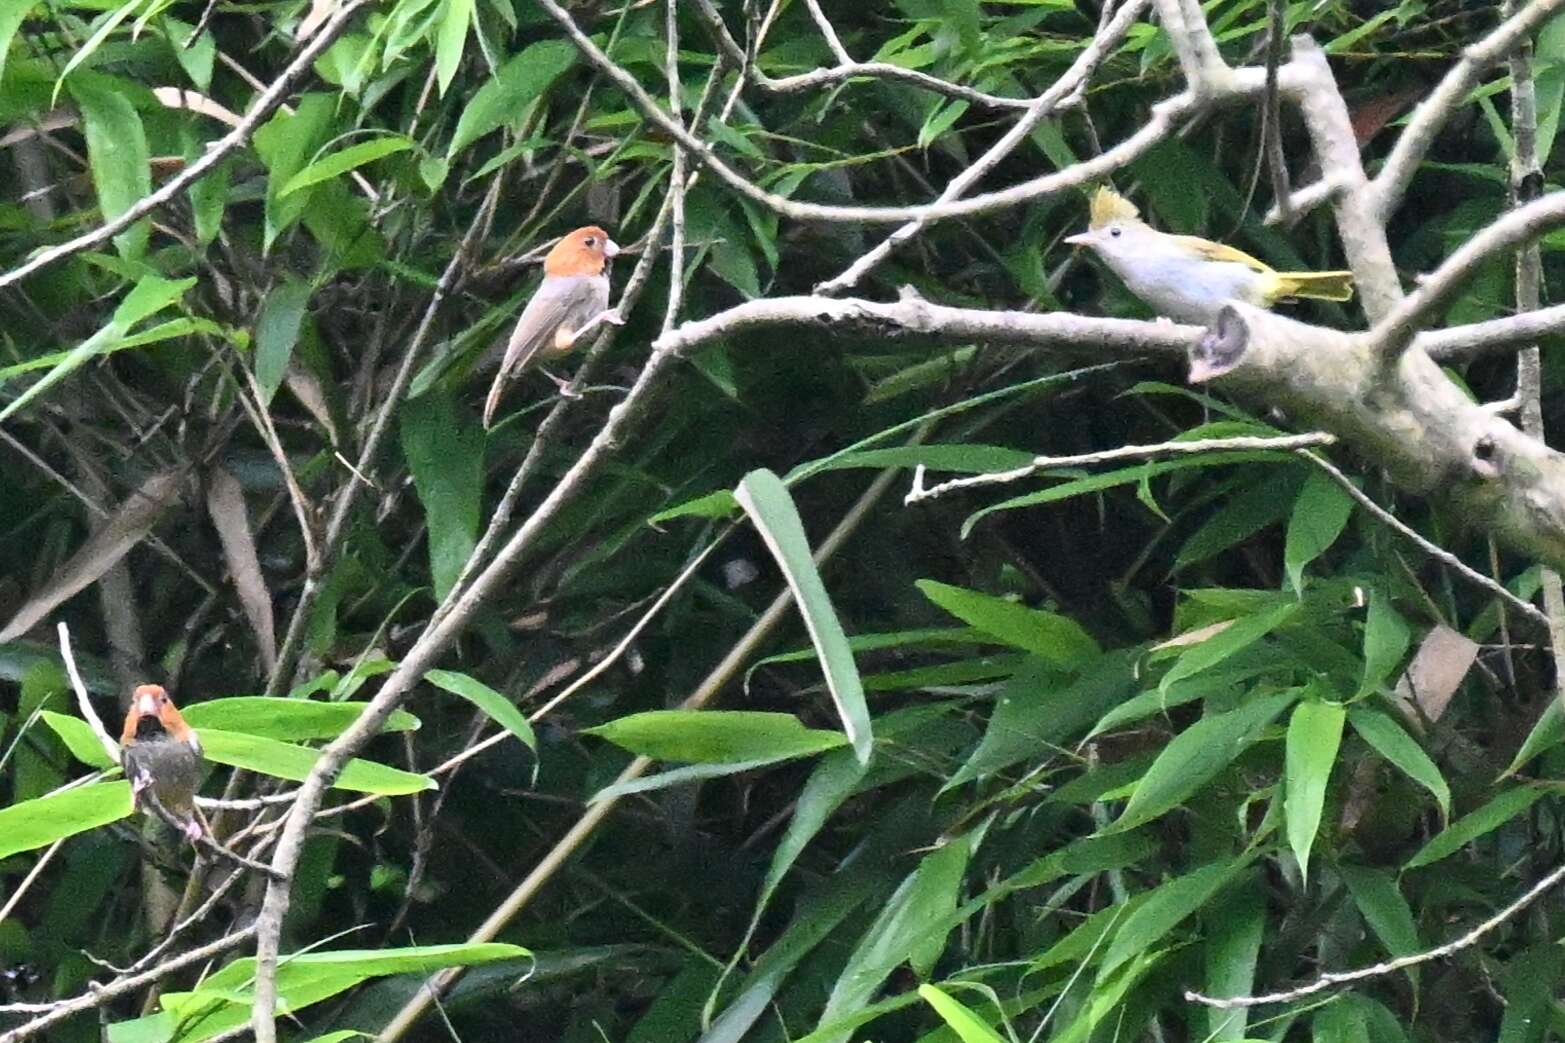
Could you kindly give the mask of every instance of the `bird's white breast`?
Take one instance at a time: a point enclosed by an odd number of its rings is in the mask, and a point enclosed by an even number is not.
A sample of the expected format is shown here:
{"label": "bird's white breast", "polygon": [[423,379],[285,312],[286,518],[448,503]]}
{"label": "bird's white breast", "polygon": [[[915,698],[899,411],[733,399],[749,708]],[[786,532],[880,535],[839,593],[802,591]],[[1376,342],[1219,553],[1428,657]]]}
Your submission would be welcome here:
{"label": "bird's white breast", "polygon": [[1260,291],[1261,275],[1243,264],[1194,257],[1176,245],[1149,237],[1099,252],[1104,260],[1134,294],[1161,314],[1180,321],[1204,324],[1210,323],[1224,304],[1235,300],[1264,305]]}

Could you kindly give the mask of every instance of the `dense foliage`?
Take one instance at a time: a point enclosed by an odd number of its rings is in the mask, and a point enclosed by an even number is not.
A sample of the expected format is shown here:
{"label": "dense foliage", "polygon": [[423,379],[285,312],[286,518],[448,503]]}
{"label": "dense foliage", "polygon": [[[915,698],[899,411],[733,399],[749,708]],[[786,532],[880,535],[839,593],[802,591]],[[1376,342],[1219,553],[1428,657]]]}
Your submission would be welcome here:
{"label": "dense foliage", "polygon": [[[58,789],[112,763],[80,723],[53,630],[62,619],[110,732],[134,683],[166,684],[204,739],[210,798],[288,792],[414,644],[451,590],[525,458],[528,478],[500,539],[539,519],[519,561],[327,800],[296,871],[281,949],[356,952],[283,968],[288,1039],[381,1029],[436,968],[470,967],[406,1039],[569,1041],[1536,1040],[1564,1032],[1560,895],[1551,893],[1450,958],[1254,1010],[1210,1009],[1183,996],[1256,994],[1436,946],[1498,911],[1560,862],[1561,720],[1547,630],[1389,528],[1304,455],[1252,450],[1069,467],[904,506],[914,464],[928,482],[1121,446],[1296,430],[1264,404],[1186,387],[1180,362],[780,326],[724,338],[675,361],[626,436],[581,476],[570,471],[645,365],[659,331],[754,298],[810,293],[895,226],[787,220],[703,172],[684,195],[680,266],[667,263],[675,146],[532,0],[394,0],[360,10],[244,146],[151,216],[0,291],[0,1034],[47,1004],[120,977],[231,872],[237,875],[162,958],[250,925],[266,883],[132,818],[123,782]],[[221,139],[331,17],[332,5],[0,0],[1,262],[7,269],[126,210]],[[677,9],[679,107],[721,158],[772,193],[813,202],[894,206],[927,202],[1007,130],[1017,113],[870,75],[790,93],[739,82],[698,2]],[[905,287],[948,305],[1151,318],[1107,272],[1060,242],[1085,223],[1084,192],[927,225],[853,292],[888,301]],[[1064,72],[1101,26],[1094,0],[886,0],[822,6],[847,51],[1007,98],[1034,98]],[[1266,227],[1259,106],[1210,113],[1114,175],[1158,226],[1233,243],[1283,269],[1341,266],[1329,213]],[[1372,171],[1406,111],[1502,13],[1470,0],[1277,4],[1328,50]],[[493,431],[478,421],[497,346],[538,279],[539,247],[589,221],[624,243],[613,291],[651,250],[650,277],[569,399],[534,372],[510,393]],[[1425,271],[1511,204],[1510,78],[1501,64],[1445,127],[1388,230],[1402,272]],[[993,189],[1081,161],[1130,136],[1184,80],[1167,36],[1149,15],[1131,27],[1074,106],[1047,119],[979,184]],[[144,986],[48,1027],[42,1038],[203,1039],[244,1028],[252,968],[246,942]],[[1542,572],[1434,503],[1399,494],[1367,459],[1329,449],[1359,491],[1527,600]],[[837,64],[808,3],[718,5],[727,30],[772,78]],[[666,107],[669,39],[664,4],[588,2],[569,16]],[[1565,86],[1565,17],[1536,39],[1539,156],[1547,185]],[[1270,4],[1212,0],[1205,13],[1229,62],[1263,61]],[[284,804],[207,810],[224,842],[266,862]],[[1506,315],[1516,306],[1508,259],[1469,284],[1448,322]],[[1497,356],[1451,370],[1480,399],[1512,394],[1515,359]],[[539,886],[485,947],[463,944],[540,863]],[[1281,139],[1296,181],[1311,180],[1308,139],[1290,112]],[[1353,303],[1295,308],[1312,323],[1362,325]],[[1558,362],[1544,346],[1544,420],[1557,416]],[[636,753],[658,763],[611,791]],[[549,701],[599,663],[602,671],[558,706]],[[840,535],[817,574],[807,555]]]}

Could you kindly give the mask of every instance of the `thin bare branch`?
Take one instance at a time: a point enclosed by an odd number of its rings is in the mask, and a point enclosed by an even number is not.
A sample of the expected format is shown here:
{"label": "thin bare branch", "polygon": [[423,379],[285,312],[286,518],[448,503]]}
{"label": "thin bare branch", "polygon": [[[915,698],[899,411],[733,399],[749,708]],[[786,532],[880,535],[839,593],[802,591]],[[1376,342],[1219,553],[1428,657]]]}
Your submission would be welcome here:
{"label": "thin bare branch", "polygon": [[903,501],[906,506],[959,491],[1023,480],[1047,469],[1088,466],[1125,460],[1136,460],[1167,456],[1199,455],[1212,452],[1286,450],[1335,444],[1336,436],[1322,432],[1305,434],[1274,436],[1245,436],[1166,442],[1150,445],[1128,445],[1096,452],[1063,456],[1038,456],[1026,465],[1010,470],[977,474],[927,487],[917,480]]}
{"label": "thin bare branch", "polygon": [[92,703],[87,688],[80,674],[72,652],[68,624],[62,620],[56,625],[61,655],[82,716],[88,723],[110,761],[116,764],[120,764],[120,749],[107,730]]}
{"label": "thin bare branch", "polygon": [[128,208],[117,217],[90,231],[58,245],[38,252],[20,266],[0,275],[0,290],[65,258],[107,242],[153,210],[180,195],[191,185],[211,171],[231,153],[247,144],[253,134],[277,109],[297,81],[311,69],[315,61],[347,28],[358,11],[369,4],[369,0],[348,0],[318,34],[309,41],[278,78],[257,97],[241,123],[222,138],[210,144],[202,155],[157,189]]}
{"label": "thin bare branch", "polygon": [[1458,938],[1438,947],[1351,971],[1324,974],[1312,982],[1293,989],[1253,996],[1213,997],[1194,991],[1186,991],[1185,998],[1190,1001],[1221,1009],[1226,1009],[1292,1002],[1336,986],[1379,977],[1449,956],[1470,947],[1491,931],[1505,923],[1565,878],[1565,866],[1560,866],[1540,880],[1515,901]]}

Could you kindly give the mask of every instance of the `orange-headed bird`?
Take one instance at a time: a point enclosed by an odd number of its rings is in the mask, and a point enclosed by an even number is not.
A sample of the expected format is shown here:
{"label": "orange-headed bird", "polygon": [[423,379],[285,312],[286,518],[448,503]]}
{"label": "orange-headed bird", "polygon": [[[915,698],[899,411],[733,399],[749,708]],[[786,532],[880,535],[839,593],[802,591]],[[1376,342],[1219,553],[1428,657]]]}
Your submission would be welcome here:
{"label": "orange-headed bird", "polygon": [[553,247],[544,260],[544,278],[520,317],[485,402],[483,424],[488,429],[507,382],[527,369],[540,356],[562,354],[572,347],[580,335],[601,321],[618,323],[620,317],[607,309],[609,297],[608,262],[620,249],[600,226],[586,226],[570,232]]}
{"label": "orange-headed bird", "polygon": [[195,804],[195,795],[200,779],[201,746],[195,732],[186,722],[163,687],[151,683],[136,687],[124,724],[121,741],[123,769],[132,786],[133,806],[140,808],[141,794],[150,789],[163,808],[182,823],[185,835],[193,842],[203,834],[204,827]]}

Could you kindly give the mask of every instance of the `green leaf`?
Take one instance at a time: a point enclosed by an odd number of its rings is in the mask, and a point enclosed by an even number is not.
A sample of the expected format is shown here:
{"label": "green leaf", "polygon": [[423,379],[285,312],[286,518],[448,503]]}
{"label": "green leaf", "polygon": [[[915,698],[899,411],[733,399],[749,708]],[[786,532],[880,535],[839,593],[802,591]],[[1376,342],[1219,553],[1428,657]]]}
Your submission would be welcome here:
{"label": "green leaf", "polygon": [[1556,1021],[1550,1014],[1555,1008],[1558,983],[1565,974],[1565,950],[1553,942],[1543,941],[1516,952],[1500,976],[1505,1010],[1495,1043],[1544,1043],[1559,1036]]}
{"label": "green leaf", "polygon": [[1152,837],[1145,833],[1092,834],[1081,838],[1036,860],[995,886],[992,893],[1005,894],[1021,889],[1042,886],[1067,875],[1091,875],[1107,870],[1124,869],[1156,854],[1157,846]]}
{"label": "green leaf", "polygon": [[1254,699],[1232,711],[1203,718],[1172,739],[1159,755],[1136,788],[1122,813],[1110,828],[1116,832],[1131,829],[1160,816],[1187,798],[1225,767],[1257,738],[1260,732],[1294,701],[1298,693],[1290,691]]}
{"label": "green leaf", "polygon": [[1294,506],[1287,530],[1284,559],[1291,586],[1297,591],[1302,591],[1303,569],[1328,549],[1340,535],[1352,513],[1353,501],[1332,478],[1317,470],[1307,477]]}
{"label": "green leaf", "polygon": [[337,96],[320,92],[311,92],[298,99],[294,113],[279,112],[254,134],[254,144],[268,170],[263,239],[263,250],[267,250],[303,215],[314,193],[307,191],[296,191],[285,197],[280,192],[307,163],[327,137],[335,119]]}
{"label": "green leaf", "polygon": [[198,38],[192,39],[195,26],[164,14],[159,19],[166,32],[171,51],[181,67],[200,91],[209,93],[216,52],[216,46],[212,32],[203,32]]}
{"label": "green leaf", "polygon": [[978,748],[942,788],[946,792],[972,779],[989,775],[1022,761],[1044,757],[1059,744],[1087,729],[1109,708],[1124,700],[1135,688],[1135,664],[1140,652],[1133,649],[1110,652],[1084,667],[1078,679],[1067,683],[1051,664],[1035,659],[1002,687],[995,700],[995,707]]}
{"label": "green leaf", "polygon": [[994,513],[1041,505],[1096,492],[1122,485],[1141,482],[1168,473],[1196,468],[1201,469],[1235,464],[1284,461],[1296,462],[1296,458],[1281,452],[1258,451],[1217,452],[1143,464],[1067,481],[1040,491],[1021,495],[984,508],[970,515],[963,523],[961,534],[964,540],[980,520]]}
{"label": "green leaf", "polygon": [[445,95],[460,65],[467,35],[474,13],[474,0],[444,0],[437,18],[438,24],[435,47],[437,77],[440,94]]}
{"label": "green leaf", "polygon": [[[108,9],[98,18],[91,34],[66,63],[55,82],[49,103],[51,107],[57,102],[61,86],[68,82],[68,77],[91,58],[124,20],[144,6],[144,0],[128,0],[124,4]],[[73,88],[80,82],[90,78],[85,74],[69,81]]]}
{"label": "green leaf", "polygon": [[1517,787],[1503,793],[1480,808],[1460,818],[1432,839],[1406,863],[1404,869],[1412,869],[1433,863],[1451,855],[1472,841],[1498,828],[1527,809],[1548,792],[1542,787]]}
{"label": "green leaf", "polygon": [[802,478],[832,470],[924,466],[932,471],[972,474],[982,474],[1028,465],[1033,458],[1032,454],[1002,446],[978,444],[931,444],[867,449],[837,453],[796,466],[784,479],[791,484]]}
{"label": "green leaf", "polygon": [[[285,954],[278,959],[277,986],[279,1013],[297,1011],[343,992],[368,979],[398,974],[425,976],[448,967],[475,966],[503,961],[523,961],[531,968],[531,952],[518,946],[498,943],[417,946],[399,949],[322,951]],[[229,1033],[249,1022],[256,960],[247,956],[230,963],[202,982],[194,992],[166,992],[162,998],[164,1014],[109,1027],[109,1043],[135,1043],[147,1037],[135,1034],[136,1028],[162,1017],[178,1022],[180,1043],[198,1043]]]}
{"label": "green leaf", "polygon": [[401,411],[401,442],[427,522],[430,561],[436,599],[446,598],[476,546],[482,511],[484,434],[481,426],[468,410],[460,410],[452,393],[437,389],[407,402]]}
{"label": "green leaf", "polygon": [[[1363,866],[1341,865],[1339,870],[1362,916],[1390,955],[1396,957],[1409,955],[1422,949],[1413,913],[1399,890],[1395,878],[1380,870]],[[1409,968],[1408,973],[1417,987],[1417,968]]]}
{"label": "green leaf", "polygon": [[48,845],[57,840],[127,817],[131,812],[130,784],[124,780],[88,785],[23,801],[0,810],[0,859]]}
{"label": "green leaf", "polygon": [[319,159],[291,177],[278,192],[279,198],[285,197],[302,188],[328,180],[379,159],[413,148],[415,143],[400,134],[379,137],[344,148]]}
{"label": "green leaf", "polygon": [[136,284],[116,309],[108,324],[70,351],[47,373],[0,410],[0,423],[9,418],[47,390],[93,358],[112,350],[134,324],[175,302],[197,281],[193,278],[168,280],[156,275],[146,275]]}
{"label": "green leaf", "polygon": [[1565,741],[1565,712],[1558,698],[1551,698],[1547,702],[1537,721],[1510,763],[1500,777],[1506,778],[1515,774],[1529,761],[1541,753]]}
{"label": "green leaf", "polygon": [[79,761],[93,768],[104,770],[117,767],[117,762],[110,757],[88,723],[80,718],[44,709],[41,713],[42,718],[66,745],[72,755]]}
{"label": "green leaf", "polygon": [[[239,696],[212,700],[191,704],[182,710],[186,723],[197,729],[215,729],[242,733],[285,741],[297,741],[335,738],[355,722],[369,705],[364,702],[322,702],[296,698],[272,698],[256,696]],[[382,733],[410,731],[419,728],[419,719],[400,709],[393,712],[381,729]]]}
{"label": "green leaf", "polygon": [[1383,592],[1375,591],[1370,598],[1364,637],[1365,668],[1359,696],[1380,689],[1402,660],[1410,643],[1411,635],[1409,626],[1391,604],[1389,599]]}
{"label": "green leaf", "polygon": [[1171,669],[1163,676],[1158,690],[1166,694],[1176,683],[1200,674],[1224,661],[1253,644],[1288,620],[1297,609],[1297,603],[1284,602],[1263,613],[1239,619],[1182,653]]}
{"label": "green leaf", "polygon": [[964,1043],[1006,1043],[996,1032],[975,1013],[947,993],[933,985],[923,984],[918,987],[918,993],[939,1015]]}
{"label": "green leaf", "polygon": [[727,518],[740,508],[732,491],[725,489],[708,493],[670,508],[657,512],[647,519],[647,524],[655,526],[667,521],[688,516],[707,518]]}
{"label": "green leaf", "polygon": [[512,702],[499,692],[466,674],[438,669],[425,672],[424,679],[442,689],[467,700],[522,742],[536,754],[537,746],[535,734],[528,720]]}
{"label": "green leaf", "polygon": [[1343,996],[1337,1002],[1327,1003],[1314,1013],[1311,1019],[1311,1043],[1371,1043],[1362,1007],[1354,1001],[1357,997]]}
{"label": "green leaf", "polygon": [[1245,863],[1242,858],[1208,864],[1155,888],[1135,910],[1126,916],[1105,953],[1098,970],[1098,980],[1101,984],[1130,959],[1148,951],[1168,933],[1196,911],[1232,878]]}
{"label": "green leaf", "polygon": [[[1260,875],[1252,870],[1234,884],[1224,897],[1220,909],[1202,920],[1207,933],[1204,947],[1207,995],[1219,997],[1251,995],[1254,991],[1255,973],[1266,926],[1266,902]],[[1207,1034],[1201,1038],[1214,1043],[1231,1043],[1245,1039],[1250,1012],[1247,1007],[1230,1009],[1209,1008],[1207,1012]]]}
{"label": "green leaf", "polygon": [[[92,178],[104,222],[117,218],[151,192],[150,153],[140,116],[127,98],[102,78],[82,76],[69,80],[71,92],[81,112]],[[125,260],[137,260],[146,252],[150,228],[150,218],[142,218],[113,238],[119,253]],[[86,46],[71,61],[76,61],[87,50]],[[127,7],[134,7],[139,0],[133,0]]]}
{"label": "green leaf", "polygon": [[4,74],[6,58],[15,35],[26,15],[36,4],[36,0],[0,0],[0,78]]}
{"label": "green leaf", "polygon": [[1096,642],[1073,620],[1055,613],[1034,609],[990,595],[925,579],[914,584],[931,601],[960,620],[1008,644],[1032,653],[1047,661],[1066,668],[1078,666],[1098,656],[1100,651]]}
{"label": "green leaf", "polygon": [[[201,729],[198,733],[207,760],[294,781],[304,781],[319,758],[320,751],[258,736],[216,729]],[[376,762],[354,758],[348,761],[332,785],[336,788],[383,795],[403,795],[437,788],[434,780],[425,775],[411,773]]]}
{"label": "green leaf", "polygon": [[257,382],[262,390],[263,404],[269,405],[284,379],[313,290],[311,284],[291,278],[271,288],[262,304],[256,323],[254,370]]}
{"label": "green leaf", "polygon": [[752,711],[665,710],[635,713],[586,730],[636,754],[659,760],[706,764],[730,764],[790,758],[815,754],[844,745],[846,739],[840,732],[808,729],[792,714]]}
{"label": "green leaf", "polygon": [[627,795],[642,793],[753,771],[790,759],[787,754],[746,761],[719,763],[691,764],[614,783],[594,793],[589,799],[589,803],[597,803],[620,798]]}
{"label": "green leaf", "polygon": [[849,748],[826,753],[817,764],[797,796],[787,830],[776,846],[755,907],[754,921],[758,921],[788,870],[830,817],[854,791],[866,774],[867,768]]}
{"label": "green leaf", "polygon": [[547,39],[531,45],[505,63],[494,77],[479,88],[461,114],[447,152],[448,160],[479,138],[517,118],[524,107],[543,92],[574,63],[577,54],[574,46],[564,39]]}
{"label": "green leaf", "polygon": [[970,103],[965,100],[958,100],[949,103],[936,105],[920,129],[918,137],[918,148],[926,149],[950,129],[970,107]]}
{"label": "green leaf", "polygon": [[862,685],[849,643],[813,560],[803,526],[788,490],[773,472],[762,469],[747,474],[735,491],[735,499],[744,509],[784,574],[819,658],[825,679],[849,740],[860,760],[867,763],[873,744],[871,724]]}
{"label": "green leaf", "polygon": [[1296,706],[1290,719],[1286,739],[1284,807],[1288,840],[1300,867],[1301,881],[1307,881],[1309,855],[1319,827],[1327,783],[1340,743],[1346,712],[1341,704],[1307,699]]}
{"label": "green leaf", "polygon": [[918,866],[886,900],[882,910],[859,941],[836,980],[818,1024],[823,1025],[861,1009],[897,967],[909,961],[920,976],[926,975],[943,948],[971,852],[973,837],[965,836],[949,840],[921,860]]}
{"label": "green leaf", "polygon": [[1260,481],[1247,481],[1197,530],[1184,542],[1176,556],[1171,571],[1176,572],[1222,553],[1286,516],[1303,477],[1302,467],[1282,468]]}
{"label": "green leaf", "polygon": [[1450,814],[1450,791],[1438,767],[1413,738],[1397,723],[1387,715],[1378,711],[1354,707],[1349,713],[1349,720],[1357,734],[1382,756],[1409,777],[1433,794],[1440,806],[1443,819]]}

